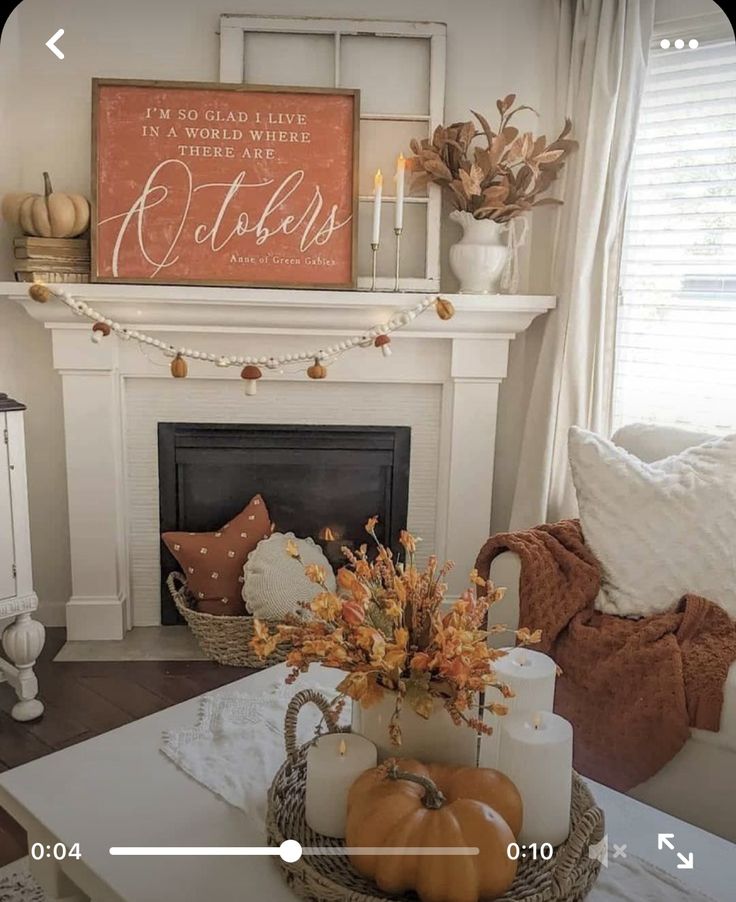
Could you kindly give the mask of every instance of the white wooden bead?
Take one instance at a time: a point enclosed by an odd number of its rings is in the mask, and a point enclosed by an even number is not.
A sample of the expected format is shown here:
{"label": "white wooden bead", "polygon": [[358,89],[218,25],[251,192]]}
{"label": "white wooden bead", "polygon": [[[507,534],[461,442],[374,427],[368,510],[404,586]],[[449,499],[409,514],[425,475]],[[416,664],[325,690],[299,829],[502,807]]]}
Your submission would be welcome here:
{"label": "white wooden bead", "polygon": [[180,355],[192,358],[210,361],[222,367],[255,364],[275,369],[285,364],[318,359],[322,360],[337,356],[350,349],[360,346],[371,346],[378,336],[387,335],[410,323],[418,316],[435,304],[436,298],[428,296],[413,305],[396,312],[387,323],[377,325],[362,335],[352,336],[318,350],[311,349],[301,352],[269,357],[234,356],[218,355],[189,348],[178,348],[133,329],[129,331],[119,323],[103,316],[82,300],[75,300],[66,290],[53,290],[54,295],[78,314],[108,325],[111,330],[126,340],[131,338],[141,343],[150,345],[161,350],[168,356]]}

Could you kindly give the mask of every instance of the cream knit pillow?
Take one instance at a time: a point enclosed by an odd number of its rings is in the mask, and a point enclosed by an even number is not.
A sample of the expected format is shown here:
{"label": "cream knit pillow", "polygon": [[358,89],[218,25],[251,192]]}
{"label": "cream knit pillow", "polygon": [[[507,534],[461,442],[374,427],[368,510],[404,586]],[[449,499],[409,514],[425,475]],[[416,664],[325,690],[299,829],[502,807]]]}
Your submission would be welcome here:
{"label": "cream knit pillow", "polygon": [[[311,538],[298,539],[291,533],[275,533],[260,542],[248,559],[243,570],[244,579],[242,594],[247,610],[261,620],[282,620],[287,614],[300,612],[299,602],[308,602],[323,590],[304,575],[304,565],[312,563],[323,566],[326,574],[326,583],[331,592],[336,590],[335,575],[321,548]],[[290,556],[285,549],[289,539],[296,541],[302,559],[302,563]]]}
{"label": "cream knit pillow", "polygon": [[595,606],[599,611],[625,616],[645,616],[673,609],[682,596],[689,593],[705,596],[736,618],[736,434],[710,441],[653,463],[646,463],[601,437],[574,426],[568,436],[569,459],[577,495],[582,530],[586,542],[602,566],[602,589]]}

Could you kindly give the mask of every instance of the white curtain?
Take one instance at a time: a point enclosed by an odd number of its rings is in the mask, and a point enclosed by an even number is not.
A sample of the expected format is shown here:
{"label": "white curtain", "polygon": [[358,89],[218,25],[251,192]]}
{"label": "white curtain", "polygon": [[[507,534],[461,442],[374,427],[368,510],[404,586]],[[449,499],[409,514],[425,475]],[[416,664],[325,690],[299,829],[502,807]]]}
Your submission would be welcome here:
{"label": "white curtain", "polygon": [[573,119],[572,135],[581,145],[569,161],[555,237],[552,288],[558,299],[557,308],[548,316],[527,411],[511,519],[511,529],[521,529],[575,514],[576,508],[567,459],[567,430],[572,423],[604,433],[608,432],[619,254],[627,182],[654,18],[654,0],[557,0],[558,42],[557,64],[558,112]]}

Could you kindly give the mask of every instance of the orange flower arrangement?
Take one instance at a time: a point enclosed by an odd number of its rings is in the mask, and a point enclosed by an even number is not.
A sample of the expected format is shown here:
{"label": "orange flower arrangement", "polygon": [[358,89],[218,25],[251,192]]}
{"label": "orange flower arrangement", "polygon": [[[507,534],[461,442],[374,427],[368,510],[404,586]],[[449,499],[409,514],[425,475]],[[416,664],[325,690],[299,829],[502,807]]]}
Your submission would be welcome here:
{"label": "orange flower arrangement", "polygon": [[[509,687],[496,679],[493,662],[506,653],[488,646],[488,634],[506,631],[500,624],[484,629],[488,608],[503,597],[503,591],[471,572],[469,588],[444,614],[441,609],[447,587],[444,581],[453,566],[449,561],[439,568],[436,556],[430,556],[423,571],[414,564],[418,539],[403,530],[399,536],[406,560],[400,561],[376,538],[377,517],[371,517],[364,527],[378,548],[374,560],[369,560],[367,544],[354,551],[342,548],[349,565],[337,572],[338,593],[327,589],[323,567],[313,564],[305,566],[305,575],[322,589],[305,608],[305,617],[291,616],[271,630],[265,622],[256,620],[251,647],[264,659],[280,644],[291,645],[286,662],[292,669],[286,681],[291,683],[314,662],[347,672],[337,690],[367,707],[379,701],[387,690],[396,693],[396,703],[389,730],[393,744],[401,745],[400,712],[405,703],[425,719],[431,715],[438,698],[457,725],[465,724],[486,734],[492,729],[480,719],[479,694],[494,687],[506,698],[513,696]],[[540,641],[541,633],[524,628],[514,631],[518,643],[527,644]],[[507,706],[499,702],[482,702],[482,708],[496,714],[506,714]],[[289,541],[286,551],[295,560],[301,560],[296,542]]]}

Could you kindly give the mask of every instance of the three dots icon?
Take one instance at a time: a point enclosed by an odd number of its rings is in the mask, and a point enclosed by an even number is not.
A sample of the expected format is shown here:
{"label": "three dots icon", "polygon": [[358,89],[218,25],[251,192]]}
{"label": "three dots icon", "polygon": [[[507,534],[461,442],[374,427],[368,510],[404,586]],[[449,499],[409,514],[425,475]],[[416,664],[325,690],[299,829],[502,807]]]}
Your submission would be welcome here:
{"label": "three dots icon", "polygon": [[[664,51],[673,47],[678,50],[684,49],[685,45],[685,40],[681,38],[675,39],[673,43],[669,39],[665,38],[660,41],[660,46]],[[699,41],[694,38],[687,41],[687,46],[691,49],[696,49],[699,45]]]}

